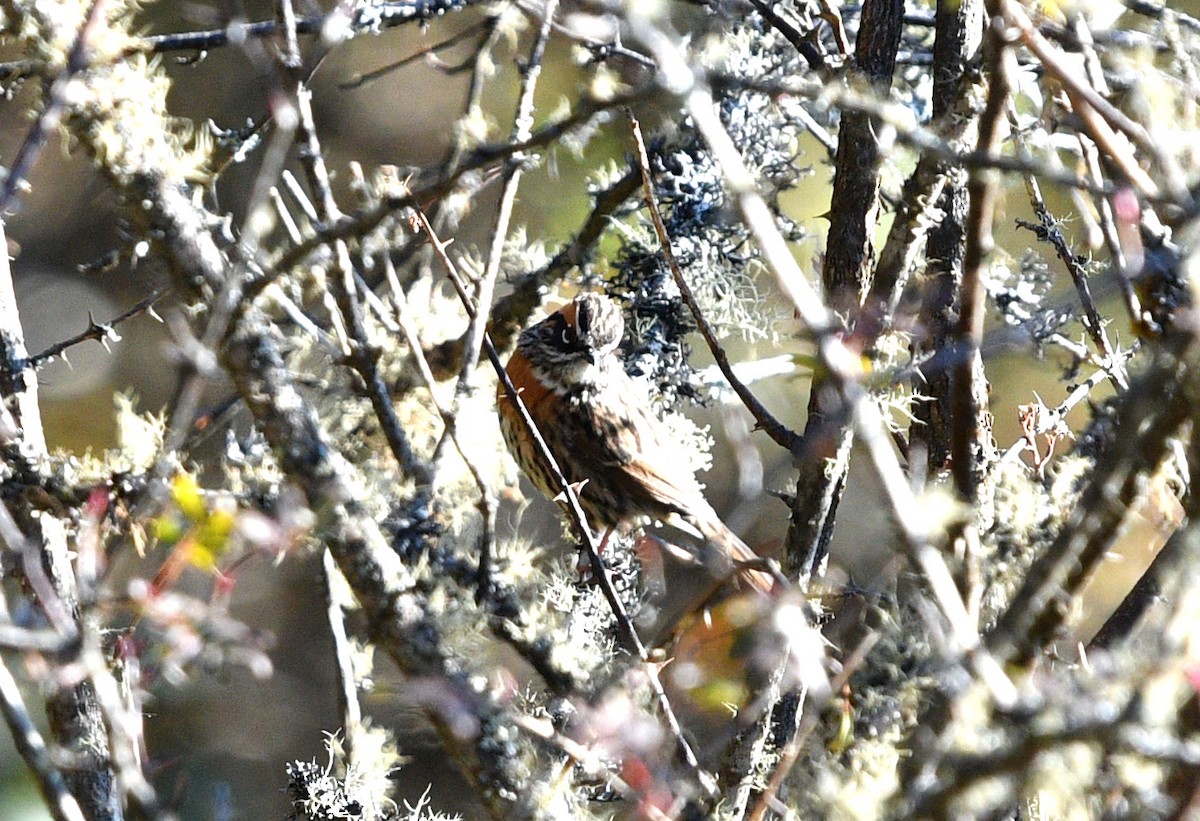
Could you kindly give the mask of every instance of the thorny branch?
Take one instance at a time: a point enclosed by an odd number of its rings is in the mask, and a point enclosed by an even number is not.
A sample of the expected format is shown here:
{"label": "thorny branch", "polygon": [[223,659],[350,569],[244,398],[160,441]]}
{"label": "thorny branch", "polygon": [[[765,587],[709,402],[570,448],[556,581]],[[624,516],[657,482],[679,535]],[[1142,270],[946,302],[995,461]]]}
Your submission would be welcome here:
{"label": "thorny branch", "polygon": [[128,320],[148,312],[152,313],[156,303],[169,293],[168,289],[158,289],[108,321],[99,323],[90,315],[87,329],[71,337],[49,346],[41,352],[30,357],[30,364],[36,369],[60,357],[65,357],[69,349],[87,341],[99,342],[107,348],[109,342],[120,341],[121,337],[116,333],[116,327]]}
{"label": "thorny branch", "polygon": [[[1034,775],[1080,747],[1094,754],[1104,778],[1063,775],[1081,805],[1181,811],[1194,799],[1195,724],[1185,707],[1152,727],[1143,708],[1151,686],[1174,686],[1170,703],[1195,704],[1184,630],[1200,607],[1190,583],[1195,521],[1178,531],[1092,648],[1098,676],[1065,655],[1067,619],[1152,477],[1193,475],[1197,405],[1189,267],[1195,241],[1195,160],[1163,135],[1195,128],[1192,54],[1200,52],[1200,23],[1169,8],[1131,1],[1141,30],[1111,29],[1064,6],[1062,21],[1039,17],[1011,0],[989,1],[987,62],[973,63],[976,3],[940,3],[932,15],[883,0],[856,6],[824,1],[795,9],[754,1],[754,13],[735,19],[718,3],[671,19],[635,5],[565,10],[552,1],[469,13],[455,35],[443,32],[382,69],[354,74],[360,93],[373,93],[385,76],[454,47],[467,54],[434,74],[470,73],[462,115],[479,123],[493,98],[516,99],[514,123],[502,139],[452,137],[441,159],[387,185],[351,162],[356,208],[339,206],[340,156],[311,96],[315,66],[364,35],[473,9],[470,1],[347,4],[307,17],[279,0],[276,19],[167,35],[135,36],[123,2],[4,4],[10,38],[29,57],[0,67],[5,81],[42,78],[37,110],[0,191],[0,206],[42,195],[30,170],[60,128],[88,155],[121,204],[124,234],[144,243],[183,307],[167,315],[181,369],[161,446],[130,492],[117,470],[82,479],[43,443],[34,369],[151,306],[160,293],[29,358],[10,293],[4,297],[3,501],[0,526],[21,584],[0,588],[3,712],[55,818],[168,815],[141,757],[138,676],[123,694],[103,639],[114,626],[108,602],[127,600],[101,566],[168,505],[170,474],[200,451],[189,447],[203,386],[227,375],[254,425],[240,458],[262,437],[268,482],[231,460],[214,464],[272,500],[294,485],[317,516],[327,562],[355,591],[368,637],[396,663],[402,687],[437,691],[420,703],[493,817],[560,817],[586,809],[608,778],[612,795],[646,818],[714,810],[820,816],[850,792],[879,816],[1018,813],[1047,789]],[[498,469],[467,418],[487,418],[490,391],[471,392],[484,353],[519,410],[498,358],[546,295],[603,280],[620,261],[607,251],[638,231],[624,221],[641,183],[664,255],[718,365],[761,426],[804,471],[823,463],[817,437],[792,434],[793,417],[774,418],[740,381],[681,277],[716,277],[725,263],[764,267],[816,354],[814,417],[828,415],[844,467],[854,438],[870,491],[851,486],[855,513],[880,508],[892,526],[871,550],[906,557],[920,578],[917,592],[891,568],[828,609],[841,661],[835,728],[824,692],[797,700],[753,680],[747,702],[777,701],[777,736],[762,718],[729,785],[711,781],[685,697],[667,692],[637,631],[629,591],[616,589],[571,489],[552,466],[623,646],[644,678],[672,766],[612,739],[632,736],[642,713],[607,716],[598,705],[624,685],[607,612],[580,638],[558,628],[554,582],[512,583],[502,574],[542,548],[516,534],[517,561],[493,555],[508,533]],[[1099,369],[1038,422],[1059,431],[1068,410],[1091,401],[1091,420],[1074,454],[991,461],[989,412],[1008,413],[1007,397],[987,397],[987,313],[1039,315],[1041,296],[1014,286],[1017,308],[988,297],[995,280],[1037,281],[994,223],[1007,178],[1026,181],[1038,231],[1065,264],[1093,352],[1052,332],[1043,338]],[[153,54],[193,52],[193,65],[215,48],[237,49],[258,71],[271,104],[231,161],[188,174]],[[611,171],[550,259],[517,246],[533,168],[572,146],[619,133],[614,112],[633,105],[649,129],[636,160]],[[822,295],[799,263],[787,197],[804,174],[800,147],[781,160],[762,146],[805,128],[834,156],[836,179]],[[737,240],[722,244],[661,222],[646,154],[659,137],[696,146],[672,157],[670,197]],[[1086,279],[1082,243],[1104,244],[1141,344],[1128,352],[1108,340],[1114,319]],[[493,181],[498,195],[476,279],[451,258],[440,236],[454,230]],[[681,642],[660,651],[723,701],[748,661],[684,656]],[[813,529],[824,542],[848,520],[835,504],[846,474],[839,469],[789,501],[819,508]],[[934,400],[953,399],[943,427],[902,390],[890,420],[879,399],[898,393],[887,381],[919,371]],[[50,741],[39,742],[7,672],[49,685]],[[351,763],[359,763],[365,732],[344,636],[339,664]],[[478,648],[497,639],[515,650],[535,672],[515,686]],[[215,195],[232,167],[259,163],[247,197],[231,206]],[[1006,130],[1028,88],[1048,102],[1014,139]],[[1153,788],[1125,782],[1119,755],[1155,766]],[[780,332],[761,311],[735,322],[775,347]],[[538,122],[550,71],[571,105]],[[1086,214],[1082,240],[1057,216],[1059,191]],[[876,267],[873,242],[880,210],[897,212]],[[97,752],[82,768],[62,767],[58,748],[79,749]],[[734,648],[753,646],[755,624],[730,627]],[[818,551],[798,572],[816,589],[823,567]],[[432,263],[443,265],[459,299],[441,293]],[[987,799],[970,788],[993,774],[1005,780]],[[96,497],[113,504],[108,517],[81,510]],[[1106,376],[1123,392],[1109,400],[1094,390]],[[423,113],[416,86],[404,88],[410,114]],[[575,66],[559,60],[559,42],[577,49]],[[895,167],[915,168],[902,187],[890,183]],[[765,352],[797,367],[792,347]],[[93,520],[107,535],[79,545]],[[1188,463],[1172,458],[1190,435]],[[309,191],[285,167],[295,158]],[[599,665],[575,657],[586,643]],[[957,502],[940,495],[950,475]],[[191,80],[181,60],[176,89]]]}
{"label": "thorny branch", "polygon": [[1034,225],[1018,221],[1019,226],[1028,228],[1053,246],[1057,255],[1066,267],[1077,292],[1083,312],[1082,322],[1104,363],[1110,363],[1111,371],[1110,377],[1118,389],[1128,388],[1123,363],[1117,361],[1105,329],[1105,324],[1094,301],[1088,281],[1088,275],[1084,268],[1085,261],[1073,252],[1059,225],[1047,207],[1036,178],[1029,177],[1025,183],[1039,224]]}
{"label": "thorny branch", "polygon": [[293,39],[295,34],[324,35],[331,26],[343,27],[353,34],[369,34],[414,22],[424,22],[471,6],[471,0],[415,0],[411,2],[375,2],[363,4],[351,14],[341,8],[331,14],[320,14],[294,18],[290,21],[268,20],[255,22],[231,21],[229,25],[221,29],[149,36],[143,38],[132,47],[132,52],[162,53],[176,51],[195,51],[200,52],[232,45],[239,45],[250,39],[266,39],[282,34]]}

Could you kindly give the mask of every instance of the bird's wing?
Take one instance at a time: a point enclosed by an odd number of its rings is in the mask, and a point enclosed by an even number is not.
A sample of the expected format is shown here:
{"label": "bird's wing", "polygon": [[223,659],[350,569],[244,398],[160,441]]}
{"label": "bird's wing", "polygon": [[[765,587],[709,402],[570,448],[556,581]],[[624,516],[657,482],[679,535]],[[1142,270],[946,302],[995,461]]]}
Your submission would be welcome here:
{"label": "bird's wing", "polygon": [[707,506],[685,454],[678,448],[671,448],[669,434],[662,422],[644,402],[601,401],[587,404],[578,418],[585,428],[574,432],[571,440],[578,456],[578,464],[590,466],[597,474],[591,478],[607,485],[618,483],[634,496],[636,506],[646,513],[660,516],[670,511],[688,515],[707,512]]}

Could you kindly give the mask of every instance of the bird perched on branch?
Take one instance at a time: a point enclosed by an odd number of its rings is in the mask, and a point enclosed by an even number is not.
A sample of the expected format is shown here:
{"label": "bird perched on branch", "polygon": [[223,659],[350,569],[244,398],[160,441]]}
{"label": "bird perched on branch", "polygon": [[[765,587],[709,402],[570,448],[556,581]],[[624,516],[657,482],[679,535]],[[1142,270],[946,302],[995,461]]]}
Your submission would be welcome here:
{"label": "bird perched on branch", "polygon": [[[505,371],[567,482],[578,489],[579,502],[593,528],[608,529],[646,516],[699,535],[702,543],[692,556],[721,582],[728,578],[765,592],[773,589],[775,578],[763,569],[758,556],[723,523],[704,497],[680,443],[674,439],[652,409],[645,394],[626,373],[616,352],[625,328],[617,305],[600,294],[583,293],[565,307],[523,331]],[[564,491],[554,477],[502,380],[497,395],[501,427],[510,452],[539,489],[553,499]]]}

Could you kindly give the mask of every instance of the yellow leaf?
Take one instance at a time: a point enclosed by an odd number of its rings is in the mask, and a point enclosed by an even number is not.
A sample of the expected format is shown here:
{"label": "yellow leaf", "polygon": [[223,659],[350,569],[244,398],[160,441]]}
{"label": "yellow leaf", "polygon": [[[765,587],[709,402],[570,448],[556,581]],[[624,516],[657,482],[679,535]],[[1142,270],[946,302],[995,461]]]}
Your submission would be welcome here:
{"label": "yellow leaf", "polygon": [[184,532],[179,523],[175,520],[173,516],[164,516],[153,520],[153,536],[156,541],[170,544],[174,544],[182,537]]}
{"label": "yellow leaf", "polygon": [[208,515],[207,506],[202,491],[193,476],[186,474],[177,474],[173,480],[172,485],[172,497],[179,509],[190,519],[195,522],[203,521]]}
{"label": "yellow leaf", "polygon": [[213,512],[199,527],[195,535],[196,541],[205,548],[218,555],[224,552],[228,545],[229,537],[236,523],[236,517],[231,512],[218,510]]}
{"label": "yellow leaf", "polygon": [[197,568],[208,571],[212,571],[216,569],[219,552],[212,549],[198,541],[196,541],[191,544],[187,554],[188,563]]}

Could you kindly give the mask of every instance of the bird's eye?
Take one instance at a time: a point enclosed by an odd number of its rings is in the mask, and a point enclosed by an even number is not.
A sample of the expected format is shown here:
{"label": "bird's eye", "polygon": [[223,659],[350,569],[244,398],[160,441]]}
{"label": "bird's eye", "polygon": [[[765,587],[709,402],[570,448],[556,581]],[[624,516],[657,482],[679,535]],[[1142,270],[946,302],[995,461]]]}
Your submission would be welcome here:
{"label": "bird's eye", "polygon": [[576,338],[575,333],[572,327],[566,324],[561,331],[560,339],[564,346],[570,346],[574,344]]}

